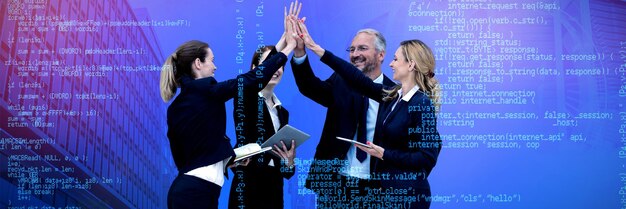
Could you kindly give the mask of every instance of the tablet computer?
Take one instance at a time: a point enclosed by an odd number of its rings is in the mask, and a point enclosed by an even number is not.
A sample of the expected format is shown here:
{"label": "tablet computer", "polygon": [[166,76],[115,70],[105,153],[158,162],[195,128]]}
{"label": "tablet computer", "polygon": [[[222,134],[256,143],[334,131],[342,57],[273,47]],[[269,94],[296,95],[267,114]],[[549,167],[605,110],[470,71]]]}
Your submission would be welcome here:
{"label": "tablet computer", "polygon": [[370,145],[364,144],[355,140],[353,140],[337,136],[336,138],[340,140],[355,144],[357,144],[371,149],[372,147]]}
{"label": "tablet computer", "polygon": [[282,147],[281,141],[283,141],[289,150],[291,146],[291,141],[294,140],[296,148],[310,138],[310,135],[295,128],[289,125],[285,125],[285,126],[278,130],[277,132],[261,145],[262,148],[273,147],[273,145],[277,145],[278,147]]}

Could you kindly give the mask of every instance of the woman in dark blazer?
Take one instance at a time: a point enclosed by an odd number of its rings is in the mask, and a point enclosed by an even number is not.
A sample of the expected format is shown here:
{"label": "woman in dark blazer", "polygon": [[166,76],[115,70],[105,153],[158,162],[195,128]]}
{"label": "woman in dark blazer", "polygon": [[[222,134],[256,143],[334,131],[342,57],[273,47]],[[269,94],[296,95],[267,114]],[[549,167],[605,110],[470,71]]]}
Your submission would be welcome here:
{"label": "woman in dark blazer", "polygon": [[[229,209],[246,208],[250,209],[259,208],[268,208],[279,209],[283,208],[283,178],[290,179],[294,174],[295,143],[292,143],[290,149],[285,146],[275,147],[277,156],[267,152],[263,154],[252,157],[251,162],[245,167],[238,167],[233,169],[235,176],[231,187],[229,199]],[[251,143],[262,144],[284,126],[288,124],[289,112],[282,105],[275,93],[274,89],[281,79],[283,74],[282,66],[274,74],[266,87],[259,92],[254,89],[248,89],[244,88],[242,94],[234,98],[234,113],[237,141],[236,147]],[[272,45],[258,48],[252,58],[251,69],[255,68],[269,57],[275,56],[277,49]],[[282,48],[285,44],[278,44],[278,49]]]}
{"label": "woman in dark blazer", "polygon": [[[214,55],[208,44],[200,41],[189,41],[179,46],[175,52],[168,57],[161,73],[160,89],[162,98],[166,102],[170,101],[175,95],[177,88],[181,89],[180,93],[169,106],[167,112],[168,137],[173,157],[179,173],[173,182],[168,193],[168,208],[217,208],[220,191],[224,180],[225,166],[234,153],[229,140],[225,137],[226,119],[225,102],[236,96],[240,86],[260,91],[269,81],[275,72],[286,63],[287,55],[295,48],[296,42],[293,36],[286,36],[286,47],[254,70],[244,74],[238,75],[236,79],[232,79],[221,82],[217,82],[214,76],[216,68],[214,64]],[[295,22],[289,20],[285,28],[285,34],[293,34]]]}
{"label": "woman in dark blazer", "polygon": [[[302,39],[307,47],[320,57],[322,61],[330,67],[337,73],[352,87],[370,98],[380,102],[381,111],[378,115],[373,143],[368,143],[371,148],[356,146],[374,157],[374,177],[380,180],[381,188],[377,191],[372,191],[373,198],[382,198],[381,207],[388,208],[429,208],[431,192],[427,178],[435,165],[441,148],[441,141],[436,126],[436,112],[438,112],[440,90],[434,77],[435,60],[431,50],[422,42],[418,40],[403,41],[395,53],[394,59],[390,65],[393,71],[393,79],[401,83],[389,90],[383,89],[383,85],[375,83],[351,64],[325,50],[313,42],[309,35],[305,25],[301,22],[299,26]],[[395,201],[385,201],[384,196],[395,196],[400,198]]]}

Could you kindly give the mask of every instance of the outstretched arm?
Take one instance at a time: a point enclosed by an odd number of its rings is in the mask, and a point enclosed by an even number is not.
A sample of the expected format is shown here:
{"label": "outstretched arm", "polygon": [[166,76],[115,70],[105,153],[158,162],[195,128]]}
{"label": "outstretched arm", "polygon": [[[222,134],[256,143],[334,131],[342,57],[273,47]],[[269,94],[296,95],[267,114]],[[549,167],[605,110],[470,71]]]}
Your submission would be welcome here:
{"label": "outstretched arm", "polygon": [[206,79],[198,82],[194,82],[194,87],[206,93],[207,96],[210,96],[223,101],[226,101],[234,97],[237,93],[238,87],[242,87],[245,89],[250,89],[258,92],[266,86],[275,72],[286,63],[287,57],[297,45],[296,39],[297,35],[296,32],[297,24],[294,20],[293,15],[289,15],[285,19],[284,29],[286,36],[282,37],[286,46],[279,51],[281,52],[269,58],[254,69],[246,73],[238,75],[236,79],[232,79],[215,84],[213,81]]}
{"label": "outstretched arm", "polygon": [[[294,56],[291,61],[294,76],[298,89],[303,95],[328,108],[333,103],[334,99],[332,91],[332,82],[338,75],[332,75],[331,77],[324,81],[315,76],[312,69],[305,51],[305,44],[302,38],[303,36],[301,32],[297,31],[300,37],[296,38],[297,44],[294,50]],[[301,4],[295,12],[294,20],[298,24],[304,22],[306,18],[298,19]],[[293,14],[294,12],[291,8],[289,14]],[[287,17],[286,9],[285,7],[285,12]],[[295,30],[299,30],[297,26]]]}
{"label": "outstretched arm", "polygon": [[287,59],[286,55],[282,53],[278,53],[267,60],[253,70],[243,74],[238,75],[235,79],[231,79],[217,83],[216,84],[214,78],[205,78],[192,81],[188,88],[201,92],[208,97],[210,97],[220,101],[226,101],[236,96],[237,94],[238,87],[242,87],[245,89],[253,89],[259,91],[263,89],[277,70],[286,63]]}
{"label": "outstretched arm", "polygon": [[357,68],[350,63],[334,55],[317,44],[313,41],[303,20],[298,21],[298,32],[303,41],[305,46],[321,58],[321,61],[330,67],[338,74],[354,89],[372,99],[381,102],[383,97],[383,85],[381,84],[374,83],[373,80],[366,76]]}
{"label": "outstretched arm", "polygon": [[309,98],[317,103],[322,105],[328,108],[334,101],[334,96],[332,90],[332,81],[339,75],[333,74],[331,77],[324,81],[319,78],[314,74],[307,56],[303,62],[298,64],[292,57],[291,64],[295,81],[299,91],[305,96]]}

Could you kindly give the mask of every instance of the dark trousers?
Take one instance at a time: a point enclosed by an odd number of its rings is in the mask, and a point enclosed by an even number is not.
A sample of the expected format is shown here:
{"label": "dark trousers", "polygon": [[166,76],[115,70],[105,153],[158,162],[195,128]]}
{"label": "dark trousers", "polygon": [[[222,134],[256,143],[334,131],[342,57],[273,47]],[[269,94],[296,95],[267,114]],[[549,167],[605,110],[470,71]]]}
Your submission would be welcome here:
{"label": "dark trousers", "polygon": [[340,208],[349,209],[357,209],[366,208],[372,200],[372,195],[367,193],[371,190],[380,188],[380,184],[379,181],[373,181],[336,174],[335,178],[329,181],[337,185],[334,189],[323,189],[316,191],[317,195],[317,208],[320,209]]}
{"label": "dark trousers", "polygon": [[168,201],[168,209],[182,209],[193,208],[216,209],[218,208],[218,201],[221,190],[221,187],[211,182],[192,176],[183,174],[179,174],[175,179],[169,189],[167,203]]}
{"label": "dark trousers", "polygon": [[283,177],[278,168],[266,166],[258,167],[255,165],[248,165],[249,167],[238,168],[234,173],[235,173],[231,187],[228,208],[231,209],[239,209],[243,208],[248,209],[284,209],[283,201]]}

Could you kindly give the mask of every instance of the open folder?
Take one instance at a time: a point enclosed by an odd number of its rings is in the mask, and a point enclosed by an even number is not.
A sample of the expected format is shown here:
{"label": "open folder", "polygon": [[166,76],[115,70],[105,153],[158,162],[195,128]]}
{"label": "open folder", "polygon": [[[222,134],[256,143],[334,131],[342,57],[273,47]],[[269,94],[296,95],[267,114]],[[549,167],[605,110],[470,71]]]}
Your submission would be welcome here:
{"label": "open folder", "polygon": [[234,162],[238,162],[239,161],[267,151],[271,150],[271,147],[262,148],[261,146],[256,143],[250,143],[243,146],[234,149],[234,150],[236,157],[235,156]]}
{"label": "open folder", "polygon": [[310,135],[295,128],[289,125],[286,125],[280,129],[271,137],[260,146],[263,148],[272,148],[274,144],[282,148],[280,141],[283,141],[288,149],[292,148],[291,147],[291,141],[294,140],[296,148],[310,138]]}

